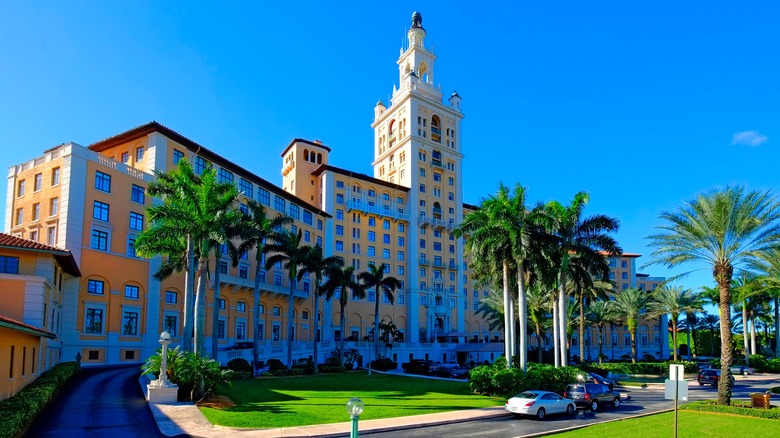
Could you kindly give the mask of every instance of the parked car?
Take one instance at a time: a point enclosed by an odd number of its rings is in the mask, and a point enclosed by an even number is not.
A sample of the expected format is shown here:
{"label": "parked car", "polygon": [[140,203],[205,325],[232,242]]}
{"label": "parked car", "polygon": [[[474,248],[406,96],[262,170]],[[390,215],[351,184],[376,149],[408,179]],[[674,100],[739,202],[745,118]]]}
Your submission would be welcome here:
{"label": "parked car", "polygon": [[583,376],[583,382],[588,382],[600,384],[607,385],[610,391],[614,391],[615,381],[613,380],[594,373],[588,373]]}
{"label": "parked car", "polygon": [[431,371],[436,369],[434,362],[430,360],[420,359],[413,359],[409,362],[402,364],[402,368],[405,373],[416,374],[421,374],[428,375]]}
{"label": "parked car", "polygon": [[752,375],[755,373],[755,369],[751,367],[742,365],[736,365],[731,367],[731,370],[732,374],[740,374],[745,376]]}
{"label": "parked car", "polygon": [[470,370],[469,368],[461,367],[457,367],[459,368],[454,368],[450,370],[451,374],[450,376],[451,378],[462,379],[468,379],[470,374]]}
{"label": "parked car", "polygon": [[696,363],[699,370],[704,369],[708,369],[712,368],[712,366],[711,362],[707,361],[701,361]]}
{"label": "parked car", "polygon": [[[721,375],[721,369],[703,369],[698,372],[697,379],[699,385],[702,386],[706,384],[711,384],[716,388]],[[735,380],[731,375],[731,383],[733,387]]]}
{"label": "parked car", "polygon": [[568,415],[573,415],[576,410],[576,404],[571,400],[551,392],[545,391],[530,390],[518,394],[507,401],[505,405],[505,410],[514,414],[534,416],[539,420],[544,419],[547,414],[564,413]]}
{"label": "parked car", "polygon": [[607,385],[594,383],[579,383],[568,385],[564,393],[564,397],[571,399],[577,407],[583,407],[597,412],[599,405],[604,405],[608,404],[617,409],[620,405],[620,394],[614,390],[610,390]]}

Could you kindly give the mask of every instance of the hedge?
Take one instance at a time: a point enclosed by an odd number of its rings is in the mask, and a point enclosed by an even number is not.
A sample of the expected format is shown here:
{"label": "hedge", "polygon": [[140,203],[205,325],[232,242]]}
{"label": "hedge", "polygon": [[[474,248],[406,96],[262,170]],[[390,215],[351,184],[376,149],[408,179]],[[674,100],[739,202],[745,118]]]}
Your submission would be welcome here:
{"label": "hedge", "polygon": [[55,399],[60,389],[80,371],[80,362],[66,362],[57,365],[24,388],[14,396],[0,402],[0,438],[11,438],[21,434],[42,410]]}
{"label": "hedge", "polygon": [[398,363],[393,361],[388,358],[381,358],[377,360],[371,361],[371,369],[379,371],[387,371],[397,369]]}
{"label": "hedge", "polygon": [[679,409],[684,410],[690,410],[695,411],[720,413],[745,416],[774,420],[780,420],[780,409],[773,407],[772,409],[756,408],[751,408],[751,402],[747,401],[740,401],[732,400],[731,405],[727,406],[718,405],[716,401],[707,401],[693,402],[680,406]]}
{"label": "hedge", "polygon": [[556,368],[551,365],[541,365],[533,363],[529,364],[526,373],[518,368],[506,369],[506,362],[505,358],[499,358],[494,364],[475,367],[471,370],[469,378],[469,388],[474,392],[493,396],[510,397],[520,392],[531,389],[546,390],[562,394],[568,384],[577,381],[577,375],[582,372],[576,367],[566,367]]}
{"label": "hedge", "polygon": [[605,375],[610,372],[614,374],[644,374],[663,375],[668,374],[670,364],[683,364],[686,373],[694,373],[698,371],[698,367],[695,361],[667,361],[665,362],[641,362],[635,363],[611,362],[599,364],[595,363],[582,365],[582,369],[587,372],[591,372]]}

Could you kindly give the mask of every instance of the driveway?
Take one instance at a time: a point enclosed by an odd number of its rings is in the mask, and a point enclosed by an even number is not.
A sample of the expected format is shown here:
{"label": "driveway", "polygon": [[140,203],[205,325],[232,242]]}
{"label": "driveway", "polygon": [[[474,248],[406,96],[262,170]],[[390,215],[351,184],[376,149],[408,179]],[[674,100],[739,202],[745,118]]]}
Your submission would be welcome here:
{"label": "driveway", "polygon": [[65,388],[56,401],[45,409],[25,435],[29,437],[109,437],[113,438],[132,437],[165,437],[160,432],[139,386],[140,366],[132,366],[83,368],[81,373]]}

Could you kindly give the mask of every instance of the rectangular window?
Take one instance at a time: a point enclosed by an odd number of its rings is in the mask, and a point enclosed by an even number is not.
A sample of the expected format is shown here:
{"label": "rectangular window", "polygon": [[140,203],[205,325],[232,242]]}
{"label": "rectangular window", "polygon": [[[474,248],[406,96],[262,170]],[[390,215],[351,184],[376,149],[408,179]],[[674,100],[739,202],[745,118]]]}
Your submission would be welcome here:
{"label": "rectangular window", "polygon": [[142,204],[146,203],[145,202],[145,190],[143,187],[133,184],[131,191],[131,201]]}
{"label": "rectangular window", "polygon": [[281,286],[282,284],[282,274],[280,273],[275,273],[274,276],[274,285]]}
{"label": "rectangular window", "polygon": [[0,256],[0,273],[13,274],[19,274],[19,258],[10,256]]}
{"label": "rectangular window", "polygon": [[246,337],[246,323],[244,322],[237,322],[236,327],[236,339],[239,340],[244,340]]}
{"label": "rectangular window", "polygon": [[317,222],[317,228],[318,230],[322,230],[323,228],[323,221],[320,219],[318,219]]}
{"label": "rectangular window", "polygon": [[397,256],[397,257],[399,261],[403,261],[405,258],[405,253],[402,251],[398,251]]}
{"label": "rectangular window", "polygon": [[55,167],[57,168],[52,169],[51,180],[51,184],[52,186],[56,186],[60,184],[61,172],[61,171],[60,167]]}
{"label": "rectangular window", "polygon": [[239,178],[239,191],[243,193],[245,197],[250,198],[254,198],[254,184],[244,178]]}
{"label": "rectangular window", "polygon": [[166,315],[164,321],[164,329],[173,337],[177,337],[177,330],[178,326],[177,321],[177,316],[170,315]]}
{"label": "rectangular window", "polygon": [[85,314],[85,333],[102,333],[103,311],[102,309],[87,308]]}
{"label": "rectangular window", "polygon": [[178,295],[176,291],[171,291],[169,290],[165,292],[165,302],[171,304],[176,304],[178,300]]}
{"label": "rectangular window", "polygon": [[237,306],[236,310],[239,312],[245,312],[246,310],[246,303],[242,301],[237,302]]}
{"label": "rectangular window", "polygon": [[434,242],[433,247],[434,251],[440,251],[442,250],[442,246],[441,242]]}
{"label": "rectangular window", "polygon": [[375,256],[375,247],[373,246],[368,246],[368,253],[366,253],[370,256]]}
{"label": "rectangular window", "polygon": [[386,248],[384,248],[383,251],[383,258],[388,259],[390,258],[390,250]]}
{"label": "rectangular window", "polygon": [[343,189],[344,187],[344,182],[342,181],[337,181],[336,184],[336,188]]}
{"label": "rectangular window", "polygon": [[337,194],[336,197],[336,203],[339,204],[344,204],[344,195],[342,194]]}
{"label": "rectangular window", "polygon": [[112,192],[111,191],[111,176],[100,171],[96,171],[95,189],[108,193]]}
{"label": "rectangular window", "polygon": [[129,161],[129,153],[127,152],[122,152],[120,156],[121,161],[123,164],[127,164]]}
{"label": "rectangular window", "polygon": [[21,180],[18,182],[17,191],[17,197],[23,197],[25,194],[26,181],[25,180]]}
{"label": "rectangular window", "polygon": [[47,228],[47,244],[52,245],[52,246],[56,245],[56,226],[51,226]]}
{"label": "rectangular window", "polygon": [[233,173],[224,168],[220,168],[218,172],[218,182],[221,183],[228,183],[232,184],[234,180],[234,176]]}
{"label": "rectangular window", "polygon": [[144,215],[134,212],[130,212],[130,222],[129,227],[133,230],[139,230],[139,231],[143,230],[144,224]]}
{"label": "rectangular window", "polygon": [[316,242],[317,246],[323,247],[322,246],[322,238],[321,236],[317,236],[317,244]]}
{"label": "rectangular window", "polygon": [[135,152],[136,158],[136,162],[142,162],[144,158],[144,148],[142,147],[138,147]]}
{"label": "rectangular window", "polygon": [[50,199],[50,216],[54,216],[58,214],[58,210],[59,202],[58,196]]}
{"label": "rectangular window", "polygon": [[293,219],[298,220],[300,219],[300,207],[296,205],[291,203],[290,206],[290,215]]}
{"label": "rectangular window", "polygon": [[306,210],[304,210],[303,213],[303,222],[308,225],[312,225],[313,223],[313,215],[310,211]]}
{"label": "rectangular window", "polygon": [[37,222],[40,218],[40,203],[35,203],[34,205],[33,203],[32,214],[32,220]]}
{"label": "rectangular window", "polygon": [[184,154],[182,151],[175,149],[173,151],[173,164],[176,165],[177,165],[182,158],[184,158]]}
{"label": "rectangular window", "polygon": [[127,298],[134,299],[138,299],[139,297],[139,286],[127,285],[125,287],[125,297]]}
{"label": "rectangular window", "polygon": [[93,230],[91,238],[91,248],[96,250],[107,251],[108,234],[109,233],[97,230]]}
{"label": "rectangular window", "polygon": [[[368,240],[371,241],[375,241],[376,239],[376,233],[373,231],[369,231],[368,234]],[[358,229],[358,233],[359,235],[359,231]]]}
{"label": "rectangular window", "polygon": [[261,204],[270,206],[270,192],[267,190],[263,188],[258,187],[258,200]]}
{"label": "rectangular window", "polygon": [[43,177],[42,173],[39,173],[34,175],[34,192],[38,192],[42,189],[42,185]]}
{"label": "rectangular window", "polygon": [[138,312],[124,312],[123,316],[123,320],[122,331],[123,335],[138,335]]}
{"label": "rectangular window", "polygon": [[94,201],[93,206],[93,218],[103,221],[108,222],[109,218],[109,205],[105,203],[98,201]]}
{"label": "rectangular window", "polygon": [[103,281],[93,280],[88,280],[88,293],[93,294],[100,295],[104,295],[104,283]]}
{"label": "rectangular window", "polygon": [[343,251],[343,241],[337,240],[335,243],[335,247],[336,251]]}
{"label": "rectangular window", "polygon": [[225,339],[225,321],[223,320],[219,320],[218,323],[218,339]]}
{"label": "rectangular window", "polygon": [[621,279],[628,279],[628,273],[626,272],[621,272]]}
{"label": "rectangular window", "polygon": [[405,242],[405,241],[404,237],[398,237],[398,246],[399,246],[403,247]]}
{"label": "rectangular window", "polygon": [[278,211],[283,213],[285,212],[286,202],[284,199],[277,195],[275,195],[274,200],[274,208]]}
{"label": "rectangular window", "polygon": [[132,257],[137,257],[135,246],[135,244],[136,238],[133,236],[129,236],[128,239],[127,252],[127,256]]}
{"label": "rectangular window", "polygon": [[211,167],[211,163],[201,157],[197,156],[194,159],[194,172],[199,175],[202,175],[205,170]]}
{"label": "rectangular window", "polygon": [[344,229],[343,225],[336,225],[336,235],[344,235]]}
{"label": "rectangular window", "polygon": [[628,266],[628,265],[627,261],[623,260],[622,262],[621,260],[621,267],[623,268],[627,268]]}

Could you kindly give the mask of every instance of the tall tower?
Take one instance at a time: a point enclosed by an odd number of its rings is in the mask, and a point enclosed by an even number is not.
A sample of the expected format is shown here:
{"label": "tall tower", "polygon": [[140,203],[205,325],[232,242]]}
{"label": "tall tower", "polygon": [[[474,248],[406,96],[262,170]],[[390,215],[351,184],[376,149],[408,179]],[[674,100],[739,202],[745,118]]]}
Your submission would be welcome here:
{"label": "tall tower", "polygon": [[434,85],[435,61],[437,57],[425,45],[426,31],[422,26],[422,16],[416,11],[412,16],[412,25],[408,32],[408,46],[402,49],[397,61],[400,85],[394,86],[391,100],[387,108],[381,100],[375,106],[375,118],[372,125],[375,135],[374,177],[409,188],[409,212],[413,217],[409,232],[409,252],[413,263],[408,276],[409,338],[411,342],[435,342],[438,336],[464,331],[464,304],[462,270],[462,242],[451,235],[452,229],[462,216],[462,155],[460,145],[461,97],[454,91],[445,104],[440,85]]}

